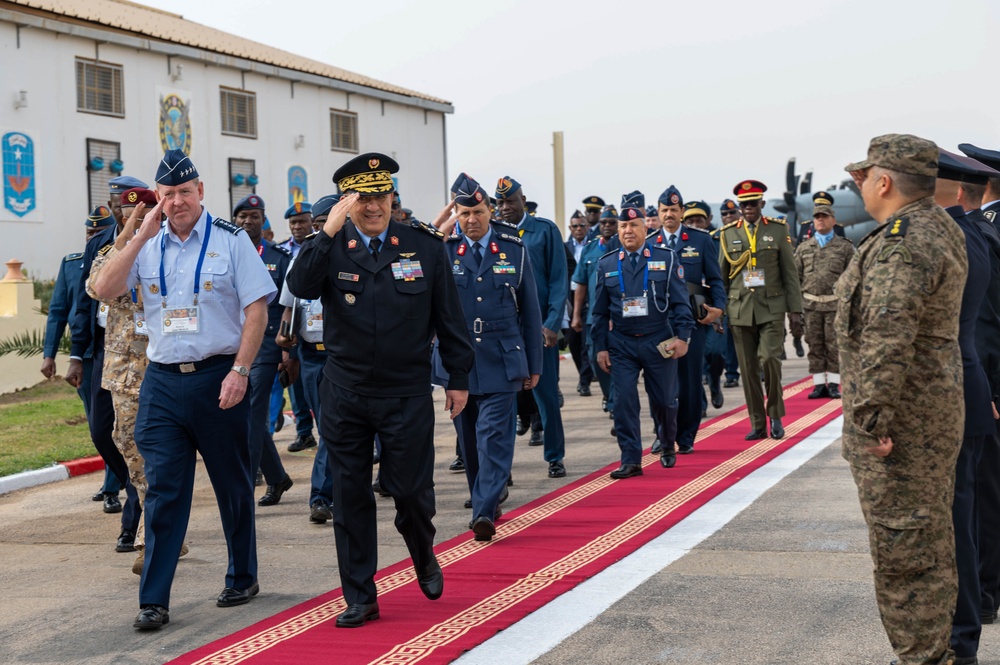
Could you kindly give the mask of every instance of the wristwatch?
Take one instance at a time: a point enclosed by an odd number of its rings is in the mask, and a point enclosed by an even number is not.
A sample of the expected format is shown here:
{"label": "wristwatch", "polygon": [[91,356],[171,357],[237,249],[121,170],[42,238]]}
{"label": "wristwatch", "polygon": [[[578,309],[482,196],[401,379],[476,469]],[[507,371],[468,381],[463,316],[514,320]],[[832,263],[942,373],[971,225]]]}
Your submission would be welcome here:
{"label": "wristwatch", "polygon": [[249,373],[249,369],[245,366],[238,365],[234,365],[231,369],[231,371],[237,372],[240,376],[244,377],[248,377]]}

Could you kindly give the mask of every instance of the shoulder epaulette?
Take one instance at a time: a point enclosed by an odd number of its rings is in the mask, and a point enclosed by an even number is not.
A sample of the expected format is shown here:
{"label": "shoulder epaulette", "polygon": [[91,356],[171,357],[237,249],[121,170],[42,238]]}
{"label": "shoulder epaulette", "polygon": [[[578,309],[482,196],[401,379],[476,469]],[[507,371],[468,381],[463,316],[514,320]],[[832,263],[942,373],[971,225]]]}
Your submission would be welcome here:
{"label": "shoulder epaulette", "polygon": [[776,223],[784,225],[787,225],[786,219],[770,217],[763,217],[765,223]]}
{"label": "shoulder epaulette", "polygon": [[523,245],[523,240],[519,237],[498,231],[497,235],[501,238],[519,245]]}
{"label": "shoulder epaulette", "polygon": [[906,214],[893,220],[889,225],[884,234],[886,238],[898,237],[902,237],[906,235],[909,223],[909,218]]}
{"label": "shoulder epaulette", "polygon": [[98,254],[104,255],[108,253],[114,246],[113,244],[108,244],[98,250]]}
{"label": "shoulder epaulette", "polygon": [[244,230],[240,227],[226,220],[219,218],[213,218],[212,224],[235,235],[237,235]]}
{"label": "shoulder epaulette", "polygon": [[64,257],[64,262],[79,260],[83,258],[83,253],[72,253]]}
{"label": "shoulder epaulette", "polygon": [[607,252],[599,257],[598,261],[599,261],[604,258],[613,254],[617,254],[620,250],[620,248],[618,249],[614,249]]}
{"label": "shoulder epaulette", "polygon": [[715,229],[708,234],[714,239],[718,239],[720,237],[722,228],[718,229]]}
{"label": "shoulder epaulette", "polygon": [[273,247],[275,250],[282,254],[290,257],[292,254],[291,250],[285,247],[275,244]]}
{"label": "shoulder epaulette", "polygon": [[511,223],[501,219],[495,219],[490,221],[491,223],[497,225],[507,228],[512,229],[517,229],[517,224]]}
{"label": "shoulder epaulette", "polygon": [[275,246],[276,245],[282,245],[289,242],[292,239],[290,235],[289,237],[279,241],[274,241]]}
{"label": "shoulder epaulette", "polygon": [[462,240],[464,236],[454,233],[452,234],[446,238],[445,242],[453,242],[460,241]]}
{"label": "shoulder epaulette", "polygon": [[992,210],[990,211],[985,211],[984,215],[990,222],[994,222],[994,220],[996,216],[996,211]]}
{"label": "shoulder epaulette", "polygon": [[319,231],[313,231],[313,232],[309,234],[303,238],[303,242],[307,240],[308,240],[312,239],[318,235]]}
{"label": "shoulder epaulette", "polygon": [[410,227],[421,230],[439,239],[443,238],[445,237],[443,233],[429,224],[417,220],[413,220]]}
{"label": "shoulder epaulette", "polygon": [[720,229],[719,230],[720,234],[723,230],[730,228],[738,227],[740,224],[742,220],[741,219],[733,222],[731,222],[725,225]]}
{"label": "shoulder epaulette", "polygon": [[697,227],[684,226],[684,229],[688,231],[693,231],[703,233],[707,235],[710,235],[709,231],[703,230],[705,229],[695,228]]}

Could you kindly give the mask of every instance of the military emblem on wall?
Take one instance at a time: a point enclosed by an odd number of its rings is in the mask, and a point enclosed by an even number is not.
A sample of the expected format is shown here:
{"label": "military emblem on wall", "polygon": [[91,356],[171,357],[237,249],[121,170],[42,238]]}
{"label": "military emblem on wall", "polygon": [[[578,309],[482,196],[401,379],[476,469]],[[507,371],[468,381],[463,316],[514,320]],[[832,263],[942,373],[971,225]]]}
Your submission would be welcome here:
{"label": "military emblem on wall", "polygon": [[159,133],[162,151],[177,149],[183,150],[187,155],[191,153],[192,136],[189,112],[191,99],[185,100],[175,93],[160,94],[159,105],[160,110],[159,119]]}
{"label": "military emblem on wall", "polygon": [[298,165],[289,167],[287,175],[288,185],[289,206],[303,202],[308,201],[308,178],[306,170],[302,167]]}
{"label": "military emblem on wall", "polygon": [[18,217],[24,217],[36,208],[36,190],[34,151],[34,142],[28,135],[18,132],[9,132],[2,136],[3,200],[4,207]]}

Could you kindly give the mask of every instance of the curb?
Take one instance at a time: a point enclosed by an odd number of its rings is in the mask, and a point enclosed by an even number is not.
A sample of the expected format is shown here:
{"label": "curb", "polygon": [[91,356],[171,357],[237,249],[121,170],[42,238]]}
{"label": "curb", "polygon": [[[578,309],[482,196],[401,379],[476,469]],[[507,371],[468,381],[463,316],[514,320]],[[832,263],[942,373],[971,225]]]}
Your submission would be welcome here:
{"label": "curb", "polygon": [[0,478],[0,496],[18,490],[58,481],[65,480],[69,478],[94,472],[104,468],[104,461],[99,455],[66,462],[56,463],[52,466],[41,469],[23,472]]}

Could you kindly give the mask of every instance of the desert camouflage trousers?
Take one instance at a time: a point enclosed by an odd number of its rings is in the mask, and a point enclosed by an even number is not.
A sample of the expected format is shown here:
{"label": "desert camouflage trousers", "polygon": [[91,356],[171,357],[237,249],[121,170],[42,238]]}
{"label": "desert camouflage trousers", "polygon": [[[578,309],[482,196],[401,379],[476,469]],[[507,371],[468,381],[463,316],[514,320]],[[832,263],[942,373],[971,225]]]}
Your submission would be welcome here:
{"label": "desert camouflage trousers", "polygon": [[[129,477],[138,494],[140,507],[144,507],[147,488],[147,484],[144,469],[144,461],[137,448],[134,438],[134,434],[138,405],[138,398],[127,393],[111,391],[115,415],[115,422],[112,434],[113,441],[125,460],[129,471]],[[141,550],[144,545],[144,515],[139,521],[135,538],[135,547]]]}
{"label": "desert camouflage trousers", "polygon": [[951,510],[954,494],[954,476],[942,478],[909,477],[851,466],[858,489],[860,504],[868,527],[877,602],[884,628],[901,665],[947,665],[954,656],[950,646],[953,616],[956,607],[958,584],[953,523]]}

